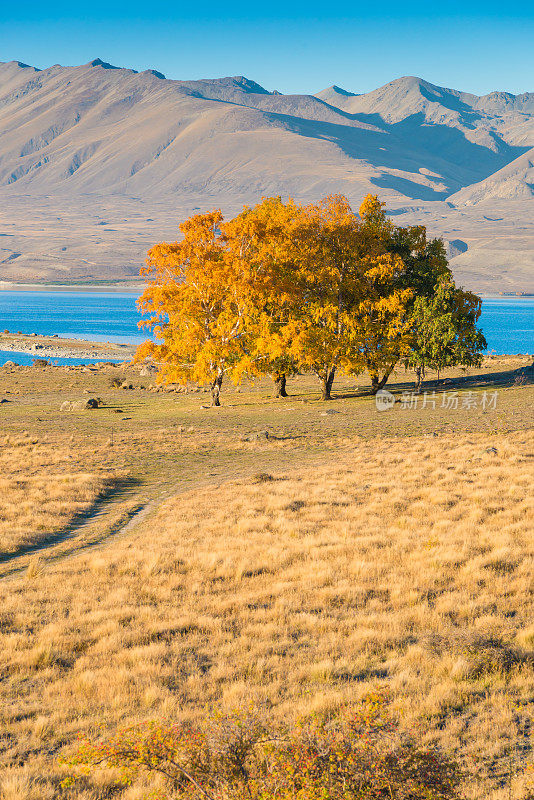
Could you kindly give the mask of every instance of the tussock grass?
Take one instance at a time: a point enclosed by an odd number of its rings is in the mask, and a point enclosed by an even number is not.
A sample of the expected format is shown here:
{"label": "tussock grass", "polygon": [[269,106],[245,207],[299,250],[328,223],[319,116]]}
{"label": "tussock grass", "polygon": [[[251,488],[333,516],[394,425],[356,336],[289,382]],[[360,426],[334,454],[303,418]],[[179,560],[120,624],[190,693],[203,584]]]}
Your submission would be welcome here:
{"label": "tussock grass", "polygon": [[[419,726],[462,760],[472,777],[465,784],[467,798],[526,798],[524,767],[532,757],[531,721],[534,696],[533,627],[534,557],[533,438],[529,430],[509,434],[397,438],[361,441],[324,456],[315,467],[268,473],[186,492],[168,500],[130,534],[101,548],[0,584],[0,628],[3,668],[0,695],[4,711],[3,762],[10,766],[8,787],[26,786],[24,797],[53,797],[61,776],[54,757],[78,734],[149,718],[198,717],[211,702],[230,707],[255,697],[276,717],[293,718],[317,709],[334,709],[343,701],[354,701],[378,685],[388,687],[407,727]],[[79,787],[78,797],[107,797],[113,784],[99,776],[96,784]],[[138,797],[132,788],[123,797]]]}
{"label": "tussock grass", "polygon": [[[5,437],[0,446],[0,557],[14,553],[26,547],[38,544],[65,528],[78,516],[89,509],[95,501],[113,489],[121,479],[120,473],[99,468],[95,460],[94,448],[77,448],[75,456],[72,443],[58,443],[23,435],[18,437]],[[85,465],[85,469],[80,469],[80,462]],[[76,464],[71,464],[75,457]]]}

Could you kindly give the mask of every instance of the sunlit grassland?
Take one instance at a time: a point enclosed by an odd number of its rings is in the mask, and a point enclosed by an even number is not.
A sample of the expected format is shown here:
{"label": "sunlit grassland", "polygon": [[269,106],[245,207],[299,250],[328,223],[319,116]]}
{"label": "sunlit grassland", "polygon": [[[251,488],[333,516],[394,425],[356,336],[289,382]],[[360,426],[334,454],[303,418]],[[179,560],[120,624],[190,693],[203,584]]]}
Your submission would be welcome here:
{"label": "sunlit grassland", "polygon": [[84,513],[89,511],[94,503],[117,487],[124,476],[119,472],[101,469],[95,458],[94,450],[87,447],[76,454],[76,460],[82,460],[85,469],[71,465],[73,458],[71,445],[47,442],[46,437],[35,438],[28,435],[7,437],[0,441],[0,557],[40,544],[59,530],[72,523]]}
{"label": "sunlit grassland", "polygon": [[[24,570],[0,581],[0,618],[3,792],[6,799],[57,797],[62,773],[56,757],[71,747],[76,735],[144,719],[195,718],[211,703],[231,707],[251,700],[261,702],[268,715],[286,719],[358,699],[375,686],[388,687],[403,723],[457,755],[469,773],[465,788],[467,798],[526,798],[525,766],[532,761],[531,719],[534,700],[534,438],[532,434],[533,387],[524,385],[501,388],[496,411],[423,409],[377,413],[370,397],[354,395],[354,380],[339,383],[340,399],[328,404],[318,402],[309,377],[296,378],[288,387],[295,395],[282,403],[269,399],[269,385],[224,396],[221,410],[203,409],[204,395],[149,394],[133,372],[136,390],[111,390],[108,373],[27,370],[0,376],[16,395],[1,407],[3,430],[24,456],[25,469],[47,474],[105,474],[126,470],[134,486],[132,497],[152,502],[147,515],[128,531],[76,551],[76,532],[66,558],[53,546],[23,562]],[[74,790],[80,798],[139,797],[148,787],[120,790],[104,772]],[[86,387],[103,397],[107,407],[95,411],[59,413],[60,401],[81,396]],[[10,449],[6,451],[4,480],[23,468]],[[43,484],[33,505],[53,507]],[[270,438],[245,440],[266,430]]]}

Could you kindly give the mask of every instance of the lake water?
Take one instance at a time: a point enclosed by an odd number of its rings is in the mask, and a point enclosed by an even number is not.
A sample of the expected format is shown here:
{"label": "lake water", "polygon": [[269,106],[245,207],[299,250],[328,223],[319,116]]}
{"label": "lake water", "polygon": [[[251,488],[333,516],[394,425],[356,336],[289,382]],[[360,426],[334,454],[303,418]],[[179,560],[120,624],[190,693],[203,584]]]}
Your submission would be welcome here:
{"label": "lake water", "polygon": [[[38,292],[0,292],[0,330],[47,335],[56,334],[61,337],[135,344],[147,338],[136,326],[140,318],[136,308],[136,295],[132,293]],[[534,298],[498,298],[484,300],[480,323],[488,342],[488,351],[500,354],[534,354]],[[31,363],[33,356],[0,351],[0,365],[9,359],[20,363]],[[58,363],[90,363],[91,359],[58,359]]]}
{"label": "lake water", "polygon": [[483,301],[481,318],[479,324],[482,328],[488,343],[488,352],[494,351],[498,354],[534,354],[534,297],[530,298],[507,298],[487,299]]}
{"label": "lake water", "polygon": [[[0,331],[7,330],[11,332],[34,333],[45,335],[57,334],[59,337],[118,343],[140,343],[146,338],[136,325],[140,317],[136,308],[136,297],[135,293],[40,292],[0,292]],[[8,359],[20,364],[31,364],[35,356],[26,354],[0,351],[0,365]],[[96,359],[53,358],[54,363],[68,364],[93,363]]]}

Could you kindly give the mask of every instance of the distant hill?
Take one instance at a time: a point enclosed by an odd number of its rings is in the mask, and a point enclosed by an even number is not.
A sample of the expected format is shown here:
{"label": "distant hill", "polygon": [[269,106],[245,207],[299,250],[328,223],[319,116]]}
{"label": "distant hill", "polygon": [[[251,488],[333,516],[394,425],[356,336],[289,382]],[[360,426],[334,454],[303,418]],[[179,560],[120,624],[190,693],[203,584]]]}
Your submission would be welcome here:
{"label": "distant hill", "polygon": [[520,199],[527,201],[531,199],[534,193],[534,148],[531,149],[482,181],[464,188],[455,194],[450,196],[449,201],[460,206],[467,206],[486,201],[505,199],[515,200]]}
{"label": "distant hill", "polygon": [[[482,97],[436,86],[416,77],[399,78],[372,92],[358,95],[334,85],[314,96],[275,93],[242,76],[190,81],[169,80],[154,69],[139,73],[98,60],[76,67],[55,66],[42,70],[17,62],[0,64],[0,193],[10,214],[20,221],[29,210],[48,215],[48,226],[39,240],[34,229],[6,231],[0,243],[0,281],[36,278],[133,274],[147,240],[167,233],[168,220],[195,207],[212,207],[215,202],[230,211],[270,193],[313,200],[329,192],[343,192],[355,203],[370,190],[387,200],[392,211],[406,219],[423,219],[432,225],[452,215],[452,207],[469,211],[481,204],[507,201],[533,203],[534,93],[516,95],[498,91]],[[58,248],[62,221],[77,218],[81,250],[70,241]],[[133,227],[124,236],[119,225],[124,228],[133,202],[153,229]],[[107,215],[112,225],[107,239],[91,229]],[[468,239],[464,229],[451,226],[451,239]],[[83,251],[87,264],[80,266]]]}

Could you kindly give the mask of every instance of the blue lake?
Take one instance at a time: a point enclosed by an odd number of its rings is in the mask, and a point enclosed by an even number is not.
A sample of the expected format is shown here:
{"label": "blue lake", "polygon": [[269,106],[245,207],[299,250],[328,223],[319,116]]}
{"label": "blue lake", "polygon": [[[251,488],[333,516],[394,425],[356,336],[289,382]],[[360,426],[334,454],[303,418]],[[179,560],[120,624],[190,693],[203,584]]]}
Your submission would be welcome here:
{"label": "blue lake", "polygon": [[507,298],[487,299],[483,301],[481,318],[479,324],[482,328],[488,343],[488,352],[493,351],[498,354],[534,354],[534,297],[524,298]]}
{"label": "blue lake", "polygon": [[137,323],[140,318],[136,308],[136,295],[132,293],[44,292],[7,292],[0,292],[0,330],[47,335],[56,334],[61,337],[125,343],[140,342],[145,338],[138,328]]}
{"label": "blue lake", "polygon": [[[130,293],[44,292],[0,292],[0,331],[7,330],[11,332],[34,333],[45,335],[56,334],[60,337],[107,342],[130,343],[140,343],[146,338],[136,325],[140,317],[136,308],[136,294]],[[35,356],[26,354],[0,351],[0,365],[8,359],[20,364],[31,364]],[[93,363],[94,359],[59,358],[52,361],[61,364]]]}
{"label": "blue lake", "polygon": [[[40,292],[0,292],[0,330],[47,335],[56,334],[61,337],[125,343],[139,343],[147,337],[137,327],[139,316],[136,307],[136,295],[132,293]],[[484,300],[480,323],[488,342],[488,351],[500,354],[534,354],[534,298],[498,298]],[[0,351],[0,364],[9,359],[20,363],[31,363],[33,357]],[[58,359],[59,363],[89,363],[91,359]]]}

